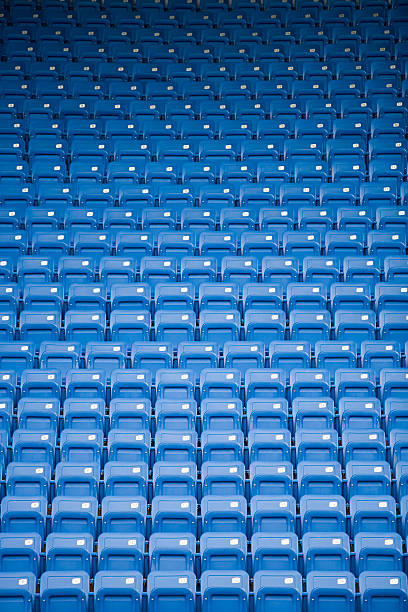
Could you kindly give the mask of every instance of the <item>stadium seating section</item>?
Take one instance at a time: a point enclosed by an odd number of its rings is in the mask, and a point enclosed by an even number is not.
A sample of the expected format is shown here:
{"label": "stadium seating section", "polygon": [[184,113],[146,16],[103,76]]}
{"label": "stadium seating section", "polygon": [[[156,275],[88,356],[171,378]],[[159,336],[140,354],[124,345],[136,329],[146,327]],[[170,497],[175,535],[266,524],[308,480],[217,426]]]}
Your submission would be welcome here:
{"label": "stadium seating section", "polygon": [[0,612],[307,612],[403,612],[408,610],[408,197],[408,0],[44,0],[0,0]]}

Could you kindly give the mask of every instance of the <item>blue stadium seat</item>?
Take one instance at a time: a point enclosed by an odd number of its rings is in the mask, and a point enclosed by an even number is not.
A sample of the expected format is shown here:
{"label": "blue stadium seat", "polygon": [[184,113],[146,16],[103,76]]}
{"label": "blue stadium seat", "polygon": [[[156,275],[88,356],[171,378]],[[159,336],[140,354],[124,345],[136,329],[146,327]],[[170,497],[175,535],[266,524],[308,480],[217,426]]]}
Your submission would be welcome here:
{"label": "blue stadium seat", "polygon": [[147,586],[147,592],[149,607],[154,612],[162,611],[169,612],[177,605],[184,612],[194,612],[195,604],[196,578],[192,572],[184,572],[162,571],[153,571],[148,575]]}
{"label": "blue stadium seat", "polygon": [[382,605],[384,610],[388,611],[395,610],[402,610],[406,604],[407,600],[407,582],[406,575],[398,571],[376,571],[365,571],[360,574],[359,579],[359,583],[362,600],[362,610],[366,611],[374,609],[378,604]]}
{"label": "blue stadium seat", "polygon": [[6,571],[1,573],[0,582],[0,603],[6,612],[13,610],[17,612],[23,612],[23,610],[28,610],[31,612],[34,608],[36,592],[36,575],[32,572],[26,571],[19,567],[18,571],[14,572]]}
{"label": "blue stadium seat", "polygon": [[85,612],[88,603],[89,589],[89,575],[82,571],[68,573],[57,571],[47,571],[41,576],[40,585],[40,595],[41,605],[46,612],[51,612],[55,607],[63,602],[76,607],[83,612]]}
{"label": "blue stadium seat", "polygon": [[[38,575],[39,563],[41,548],[41,538],[39,534],[33,534],[27,538],[24,534],[10,533],[5,533],[0,536],[1,545],[0,560],[1,572],[30,572],[36,576]],[[4,584],[0,590],[0,593],[7,586]]]}
{"label": "blue stadium seat", "polygon": [[318,571],[311,571],[307,576],[306,588],[307,587],[308,606],[312,612],[318,612],[323,611],[329,600],[334,610],[351,612],[355,607],[355,580],[353,575],[348,571],[332,571],[325,569]]}
{"label": "blue stadium seat", "polygon": [[239,570],[219,570],[215,571],[209,570],[205,570],[201,575],[201,585],[203,600],[203,612],[220,609],[222,605],[227,605],[238,612],[243,612],[248,609],[249,599],[249,576],[245,571]]}
{"label": "blue stadium seat", "polygon": [[47,537],[46,544],[46,563],[47,571],[59,571],[64,572],[79,571],[83,571],[89,574],[91,567],[91,559],[93,547],[93,540],[91,535],[87,534],[83,534],[80,538],[75,535],[60,533],[52,533]]}
{"label": "blue stadium seat", "polygon": [[207,532],[202,535],[200,539],[200,550],[202,571],[222,572],[229,571],[240,571],[245,570],[246,564],[246,551],[247,543],[245,535],[239,532],[225,534],[221,533]]}
{"label": "blue stadium seat", "polygon": [[282,612],[285,610],[292,612],[300,612],[302,603],[302,581],[301,574],[295,570],[287,570],[279,568],[275,570],[261,569],[256,572],[254,576],[254,594],[256,599],[255,610],[258,612],[265,610],[271,603],[278,612]]}
{"label": "blue stadium seat", "polygon": [[99,571],[95,574],[94,583],[94,606],[96,611],[101,612],[105,611],[108,607],[120,604],[126,608],[127,607],[140,611],[143,586],[143,578],[141,573],[137,571],[126,572],[125,577],[121,571],[112,571]]}

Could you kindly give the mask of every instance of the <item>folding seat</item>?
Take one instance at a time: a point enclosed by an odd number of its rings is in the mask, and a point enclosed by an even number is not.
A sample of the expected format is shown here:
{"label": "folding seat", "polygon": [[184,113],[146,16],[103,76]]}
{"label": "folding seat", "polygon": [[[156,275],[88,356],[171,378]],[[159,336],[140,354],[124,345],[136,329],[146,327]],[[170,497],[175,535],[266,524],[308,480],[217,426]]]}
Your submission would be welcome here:
{"label": "folding seat", "polygon": [[389,435],[390,447],[390,457],[394,465],[399,461],[406,461],[408,454],[407,450],[408,448],[406,431],[398,429],[391,430]]}
{"label": "folding seat", "polygon": [[196,496],[196,491],[197,471],[196,464],[191,462],[183,463],[164,461],[156,461],[153,467],[153,495],[166,496]]}
{"label": "folding seat", "polygon": [[194,241],[191,235],[180,232],[161,232],[158,236],[158,255],[166,257],[172,257],[176,259],[179,264],[182,257],[191,256],[194,254]]}
{"label": "folding seat", "polygon": [[57,341],[60,335],[61,319],[61,315],[59,312],[50,310],[46,312],[23,310],[20,316],[20,340],[32,343],[38,351],[41,341]]}
{"label": "folding seat", "polygon": [[105,402],[101,399],[91,400],[86,400],[82,398],[71,398],[65,400],[63,407],[64,427],[74,429],[104,429],[105,409]]}
{"label": "folding seat", "polygon": [[193,399],[194,379],[195,381],[194,373],[190,370],[179,370],[173,373],[164,369],[156,371],[156,388],[157,398],[162,399]]}
{"label": "folding seat", "polygon": [[25,231],[17,230],[19,231],[11,233],[3,231],[0,235],[0,256],[9,260],[13,268],[15,268],[19,257],[26,255],[28,244],[28,237]]}
{"label": "folding seat", "polygon": [[135,463],[131,463],[120,461],[108,461],[104,467],[104,482],[106,495],[119,496],[127,495],[131,486],[132,492],[136,495],[146,497],[147,491],[148,469],[148,464],[144,462]]}
{"label": "folding seat", "polygon": [[242,431],[236,429],[230,430],[223,429],[217,430],[208,429],[203,431],[201,438],[202,456],[202,461],[234,462],[243,460],[243,435]]}
{"label": "folding seat", "polygon": [[174,533],[183,534],[190,533],[195,535],[196,531],[197,513],[197,503],[195,498],[190,496],[175,497],[167,496],[154,496],[152,502],[152,508],[151,512],[152,518],[152,529],[153,533]]}
{"label": "folding seat", "polygon": [[350,498],[350,514],[352,534],[355,535],[360,532],[375,532],[386,533],[395,531],[396,515],[396,507],[394,498],[390,496],[369,496],[355,495]]}
{"label": "folding seat", "polygon": [[403,344],[408,340],[408,336],[407,332],[408,330],[407,317],[404,310],[402,309],[398,311],[392,309],[390,310],[381,310],[378,317],[379,321],[380,337],[384,340],[388,342],[396,341]]}
{"label": "folding seat", "polygon": [[337,369],[350,367],[351,368],[356,366],[357,354],[356,342],[352,341],[347,344],[337,341],[321,341],[316,342],[315,349],[316,363],[317,367],[329,369],[332,380]]}
{"label": "folding seat", "polygon": [[117,255],[114,256],[102,257],[99,262],[99,273],[100,279],[107,289],[109,291],[112,285],[116,283],[133,283],[135,280],[135,262],[133,258],[121,257]]}
{"label": "folding seat", "polygon": [[343,572],[350,570],[350,549],[349,538],[346,533],[338,533],[322,534],[311,532],[306,532],[303,537],[305,557],[305,572],[309,575],[309,571],[313,574],[316,572]]}
{"label": "folding seat", "polygon": [[[266,309],[257,309],[249,309],[245,310],[244,321],[245,336],[246,340],[252,342],[256,341],[263,342],[267,344],[276,340],[283,340],[286,326],[286,315],[282,310]],[[248,288],[248,285],[243,286]]]}
{"label": "folding seat", "polygon": [[119,309],[111,311],[110,320],[111,337],[113,342],[123,342],[129,349],[134,342],[143,341],[148,341],[150,333],[150,313],[146,310],[131,310]]}
{"label": "folding seat", "polygon": [[241,400],[233,397],[222,400],[205,398],[201,402],[202,430],[223,431],[231,431],[235,429],[239,430],[242,429],[243,410]]}
{"label": "folding seat", "polygon": [[156,311],[192,310],[194,303],[194,286],[190,283],[162,283],[156,284],[154,295]]}
{"label": "folding seat", "polygon": [[377,182],[381,182],[398,189],[403,179],[403,169],[397,165],[381,159],[377,158],[369,161],[369,175],[370,181]]}
{"label": "folding seat", "polygon": [[52,370],[40,371],[33,369],[27,369],[22,372],[20,383],[22,397],[28,397],[32,398],[39,397],[59,398],[61,393],[62,378],[61,373],[57,370]]}
{"label": "folding seat", "polygon": [[252,497],[250,505],[252,521],[252,530],[253,534],[260,532],[267,533],[286,533],[295,531],[295,518],[296,514],[295,505],[295,499],[289,495],[271,496],[262,496],[258,495]]}
{"label": "folding seat", "polygon": [[31,463],[17,462],[10,462],[7,467],[6,480],[6,486],[7,494],[13,496],[27,497],[31,496],[36,497],[44,497],[48,499],[51,475],[51,466],[48,464],[42,464],[37,467]]}
{"label": "folding seat", "polygon": [[78,342],[84,347],[89,341],[104,341],[106,322],[105,312],[100,310],[91,312],[86,310],[68,310],[65,315],[65,337],[68,342]]}
{"label": "folding seat", "polygon": [[350,498],[354,495],[389,495],[391,487],[391,473],[389,464],[385,462],[372,462],[368,463],[363,461],[349,461],[346,465],[346,476]]}
{"label": "folding seat", "polygon": [[408,371],[397,368],[385,368],[380,371],[380,391],[383,399],[392,398],[405,398],[407,391],[407,387],[406,382]]}
{"label": "folding seat", "polygon": [[186,342],[178,342],[178,364],[180,368],[192,370],[195,374],[196,378],[199,378],[200,373],[203,368],[208,368],[212,367],[217,368],[219,363],[218,350],[217,346],[207,342]]}
{"label": "folding seat", "polygon": [[[0,565],[2,574],[6,572],[30,572],[36,576],[38,575],[39,562],[41,549],[41,535],[33,533],[28,539],[25,534],[11,533],[5,533],[0,535],[1,548],[0,553]],[[0,585],[0,603],[3,597],[2,591],[5,585]]]}
{"label": "folding seat", "polygon": [[[88,265],[82,266],[83,259],[80,257],[76,262],[74,256],[62,261],[60,270],[62,274],[66,273],[65,280],[68,285],[68,309],[75,312],[82,311],[106,311],[107,295],[106,286],[102,283],[97,283],[93,282],[93,270],[91,270],[90,283],[82,282],[88,280],[89,269]],[[74,277],[73,282],[68,284],[70,277]],[[82,277],[81,268],[86,269]],[[75,263],[79,263],[79,266],[74,266]]]}
{"label": "folding seat", "polygon": [[150,284],[153,288],[157,283],[166,282],[176,282],[176,260],[173,258],[144,256],[141,260],[140,265],[140,274],[142,282]]}
{"label": "folding seat", "polygon": [[270,364],[272,368],[279,368],[285,371],[287,378],[289,378],[290,371],[293,367],[304,368],[310,367],[311,351],[309,343],[300,344],[294,341],[274,342],[269,345]]}
{"label": "folding seat", "polygon": [[385,435],[383,430],[371,428],[373,429],[356,429],[358,430],[347,429],[343,430],[342,435],[344,460],[346,464],[349,460],[360,461],[385,461]]}
{"label": "folding seat", "polygon": [[[15,373],[15,377],[21,376],[22,370],[33,367],[33,362],[35,351],[34,344],[21,342],[0,343],[0,370],[9,370]],[[9,388],[13,394],[16,381],[12,379],[9,374],[7,380],[11,380],[12,387]]]}
{"label": "folding seat", "polygon": [[250,477],[251,495],[293,495],[293,466],[290,462],[270,463],[267,465],[262,461],[253,461],[250,465]]}
{"label": "folding seat", "polygon": [[386,571],[365,571],[360,574],[359,578],[362,606],[364,612],[373,609],[378,605],[382,605],[384,610],[388,611],[395,610],[402,610],[406,604],[407,600],[407,584],[406,575],[399,571],[384,570]]}
{"label": "folding seat", "polygon": [[[328,370],[304,369],[295,368],[290,371],[290,378],[289,376],[292,401],[292,405],[296,397],[303,397],[318,398],[322,399],[330,397],[330,378]],[[293,404],[293,417],[295,417],[295,407]]]}
{"label": "folding seat", "polygon": [[269,430],[255,429],[250,429],[248,436],[248,448],[250,461],[263,462],[285,462],[290,461],[291,455],[291,449],[290,434],[288,430],[284,429],[276,429],[273,433]]}
{"label": "folding seat", "polygon": [[337,461],[338,449],[338,439],[337,432],[333,429],[317,429],[313,430],[302,428],[296,429],[295,438],[296,453],[298,461],[313,461],[318,462]]}
{"label": "folding seat", "polygon": [[268,256],[263,258],[262,263],[262,279],[264,283],[277,284],[281,285],[282,289],[286,288],[287,284],[290,282],[295,282],[298,280],[299,270],[299,262],[297,257],[291,258],[287,256],[278,256],[270,257]]}
{"label": "folding seat", "polygon": [[[85,259],[79,256],[62,256],[58,258],[58,280],[69,294],[71,284],[84,283],[82,287],[82,293],[92,293],[89,288],[92,284],[95,274],[95,266],[92,259]],[[84,284],[88,282],[88,292],[86,289],[87,285]],[[93,293],[98,293],[97,291],[93,291]],[[104,306],[104,304],[99,305]]]}
{"label": "folding seat", "polygon": [[377,283],[375,287],[375,299],[377,311],[386,310],[390,311],[391,310],[400,311],[404,309],[408,299],[406,295],[407,290],[404,284],[394,283]]}
{"label": "folding seat", "polygon": [[[258,569],[254,575],[254,586],[255,612],[263,612],[271,603],[278,612],[282,612],[285,610],[292,612],[300,612],[301,608],[302,594],[302,581],[301,574],[293,569],[289,570],[280,567],[274,570],[264,569]],[[291,534],[286,534],[289,536],[284,540],[286,541]],[[259,536],[262,537],[273,537],[271,536]]]}
{"label": "folding seat", "polygon": [[284,398],[275,398],[272,404],[269,399],[255,398],[251,398],[246,401],[247,413],[248,429],[273,430],[282,428],[287,429],[288,427],[288,401]]}
{"label": "folding seat", "polygon": [[89,574],[91,569],[91,559],[93,547],[93,537],[89,534],[81,534],[80,539],[76,535],[66,534],[55,534],[53,533],[48,535],[46,542],[46,563],[47,571],[59,571],[63,572],[76,571],[83,571]]}
{"label": "folding seat", "polygon": [[[20,293],[20,291],[17,284],[9,282],[11,275],[11,270],[7,268],[9,262],[3,259],[0,263],[5,265],[0,265],[0,278],[1,282],[0,289],[0,312],[17,314],[17,305]],[[23,291],[23,302],[24,300],[25,294],[29,293],[28,289],[32,289],[33,285],[28,285]]]}
{"label": "folding seat", "polygon": [[197,434],[193,431],[182,431],[180,432],[172,430],[168,431],[164,430],[157,430],[155,437],[155,451],[156,461],[187,462],[196,462],[197,446]]}
{"label": "folding seat", "polygon": [[153,237],[151,233],[147,232],[135,232],[134,229],[129,227],[128,231],[118,231],[115,238],[116,246],[116,254],[126,258],[129,257],[139,265],[142,257],[151,256],[153,252]]}
{"label": "folding seat", "polygon": [[98,571],[104,571],[115,572],[120,571],[121,573],[130,571],[141,572],[143,567],[144,535],[137,533],[131,534],[133,535],[108,532],[100,535],[98,539]]}
{"label": "folding seat", "polygon": [[173,350],[171,345],[165,343],[151,342],[139,342],[132,344],[131,360],[133,368],[137,368],[147,370],[151,372],[153,377],[154,378],[158,370],[162,368],[172,368],[172,354]]}
{"label": "folding seat", "polygon": [[308,573],[306,585],[308,606],[311,611],[316,612],[322,612],[330,600],[330,604],[336,612],[344,611],[351,612],[355,609],[355,579],[352,573],[348,571],[341,571],[323,569],[319,571],[312,571]]}
{"label": "folding seat", "polygon": [[225,569],[215,571],[207,570],[202,573],[201,578],[201,585],[203,601],[203,611],[216,610],[220,609],[222,602],[229,606],[231,610],[242,612],[248,611],[249,599],[249,576],[245,571],[239,570],[230,570]]}
{"label": "folding seat", "polygon": [[375,338],[375,315],[373,311],[343,310],[335,310],[334,325],[335,337],[339,340],[351,340],[359,344],[360,344],[363,339],[374,340]]}
{"label": "folding seat", "polygon": [[248,283],[257,281],[258,275],[258,256],[243,255],[241,256],[227,256],[222,258],[221,265],[221,275],[224,282],[233,282],[240,290]]}
{"label": "folding seat", "polygon": [[209,532],[205,532],[200,539],[200,550],[202,571],[236,571],[245,570],[246,566],[246,553],[247,543],[245,535],[239,532],[228,533],[228,534]]}
{"label": "folding seat", "polygon": [[384,258],[390,256],[395,256],[404,255],[406,248],[406,239],[404,235],[399,233],[393,233],[392,231],[382,230],[375,230],[368,232],[367,239],[368,254],[371,256],[376,256],[380,258]]}
{"label": "folding seat", "polygon": [[98,217],[98,209],[91,210],[89,209],[80,209],[71,207],[66,209],[64,217],[64,225],[66,230],[72,235],[77,231],[83,230],[85,231],[97,229]]}
{"label": "folding seat", "polygon": [[155,533],[151,535],[149,542],[149,553],[150,569],[153,571],[192,571],[194,567],[195,539],[192,534],[187,533],[181,538],[178,534],[173,535],[170,533]]}
{"label": "folding seat", "polygon": [[340,464],[336,461],[319,462],[311,461],[300,461],[298,464],[298,477],[299,495],[340,495],[342,492],[342,474]]}
{"label": "folding seat", "polygon": [[201,504],[202,524],[203,533],[212,532],[235,533],[246,533],[246,501],[244,497],[237,495],[233,496],[207,495],[202,498]]}
{"label": "folding seat", "polygon": [[201,467],[202,489],[202,495],[218,495],[220,496],[245,495],[245,468],[243,462],[231,462],[226,465],[221,462],[215,461],[204,461]]}
{"label": "folding seat", "polygon": [[44,497],[36,497],[32,496],[28,497],[12,496],[7,495],[2,498],[1,507],[1,524],[3,532],[31,534],[38,533],[43,538],[45,534],[47,511],[47,499]]}
{"label": "folding seat", "polygon": [[[289,182],[293,172],[292,164],[289,162],[283,162],[280,160],[272,158],[275,150],[277,156],[278,154],[275,149],[266,151],[263,150],[259,144],[258,144],[256,149],[251,148],[246,154],[250,163],[256,163],[257,167],[257,183],[264,183],[267,185],[274,184],[278,188],[281,183],[285,182]],[[267,147],[272,146],[268,144]]]}
{"label": "folding seat", "polygon": [[56,432],[51,430],[47,430],[43,432],[21,429],[17,429],[13,435],[12,446],[13,460],[29,463],[48,463],[53,464],[56,439]]}
{"label": "folding seat", "polygon": [[369,369],[356,371],[349,369],[337,369],[335,373],[335,392],[337,399],[344,397],[351,397],[355,398],[360,397],[364,398],[369,397],[375,397],[375,374]]}
{"label": "folding seat", "polygon": [[104,372],[107,379],[111,379],[112,386],[113,388],[114,380],[113,374],[115,369],[124,369],[126,361],[126,348],[124,343],[118,344],[114,342],[89,342],[86,344],[85,359],[87,367],[93,369],[98,369]]}
{"label": "folding seat", "polygon": [[[17,412],[18,426],[23,429],[42,431],[51,430],[58,431],[60,404],[59,397],[52,397],[51,393],[47,393],[48,389],[44,388],[43,392],[40,391],[40,397],[36,398],[29,394],[29,397],[23,397],[18,401]],[[25,370],[24,375],[30,371]],[[56,375],[54,379],[59,379]],[[27,382],[27,376],[24,381]],[[31,373],[35,372],[31,369]]]}
{"label": "folding seat", "polygon": [[[15,612],[20,612],[27,611],[32,612],[34,609],[34,604],[36,596],[36,576],[33,572],[29,572],[19,567],[17,571],[13,572],[2,572],[0,579],[0,603],[6,612],[10,610],[15,610]],[[34,538],[31,535],[31,540]]]}
{"label": "folding seat", "polygon": [[17,319],[16,313],[12,311],[1,313],[0,318],[0,337],[2,342],[13,341],[14,331],[16,327]]}
{"label": "folding seat", "polygon": [[[60,212],[50,208],[43,209],[43,208],[35,209],[37,208],[32,208],[25,211],[25,227],[31,231],[45,231],[49,230],[56,231],[62,222],[62,216]],[[15,211],[9,211],[8,216],[12,218],[9,220],[17,221],[18,217]]]}
{"label": "folding seat", "polygon": [[246,399],[248,400],[252,398],[260,398],[264,399],[269,398],[276,398],[283,397],[285,393],[285,373],[283,369],[250,369],[245,372],[245,391]]}
{"label": "folding seat", "polygon": [[303,257],[310,256],[316,256],[320,255],[320,237],[318,233],[303,232],[298,230],[296,231],[288,231],[283,234],[283,248],[285,256]]}
{"label": "folding seat", "polygon": [[360,397],[355,398],[351,397],[339,398],[339,413],[341,428],[344,429],[348,428],[353,430],[368,429],[372,428],[376,429],[380,427],[381,407],[379,400],[374,397]]}
{"label": "folding seat", "polygon": [[148,575],[147,584],[147,593],[149,609],[153,612],[158,612],[158,610],[165,612],[170,612],[176,604],[184,612],[194,612],[195,608],[196,578],[192,572],[184,572],[180,576],[180,572],[166,571],[153,571]]}
{"label": "folding seat", "polygon": [[318,310],[312,311],[300,309],[295,309],[290,311],[289,318],[290,338],[295,341],[305,341],[313,343],[322,338],[329,339],[331,322],[330,315],[327,310]]}
{"label": "folding seat", "polygon": [[355,537],[356,563],[356,568],[359,574],[363,572],[381,571],[386,572],[400,571],[402,562],[402,543],[401,538],[397,533],[381,534],[377,534],[357,533]]}
{"label": "folding seat", "polygon": [[274,285],[263,284],[254,284],[248,283],[243,286],[243,293],[242,298],[244,311],[247,312],[257,310],[261,310],[282,309],[283,299],[283,289],[280,280]]}
{"label": "folding seat", "polygon": [[9,163],[4,162],[3,168],[0,172],[0,184],[8,186],[22,187],[28,180],[30,174],[29,168],[26,162],[19,160],[16,164],[14,161]]}
{"label": "folding seat", "polygon": [[77,608],[79,612],[83,612],[87,609],[89,593],[89,575],[82,571],[77,571],[68,574],[64,571],[47,571],[42,574],[40,582],[40,595],[41,605],[45,611],[50,612],[57,606],[66,603]]}
{"label": "folding seat", "polygon": [[98,462],[101,460],[103,451],[103,432],[99,429],[84,431],[73,429],[65,429],[61,432],[60,441],[60,452],[62,461],[85,462]]}
{"label": "folding seat", "polygon": [[121,605],[140,612],[143,586],[143,577],[140,571],[127,571],[125,577],[122,571],[110,571],[99,571],[95,574],[94,585],[95,611],[102,612],[112,605]]}
{"label": "folding seat", "polygon": [[134,496],[105,496],[102,501],[101,509],[102,519],[102,531],[110,533],[144,533],[147,509],[145,498]]}
{"label": "folding seat", "polygon": [[112,429],[108,435],[108,457],[109,461],[126,461],[134,463],[149,461],[150,439],[150,432],[147,430],[136,430],[140,433],[127,429]]}
{"label": "folding seat", "polygon": [[404,409],[404,400],[397,398],[387,398],[384,403],[385,415],[387,430],[390,434],[393,429],[402,430],[407,430],[407,419],[406,412]]}
{"label": "folding seat", "polygon": [[141,180],[144,175],[143,173],[144,167],[144,159],[138,157],[129,161],[127,159],[123,160],[109,162],[107,166],[106,172],[107,182],[120,185],[121,187],[137,185]]}
{"label": "folding seat", "polygon": [[206,309],[202,309],[199,316],[200,338],[203,341],[213,342],[222,345],[228,341],[236,341],[239,339],[240,319],[238,311],[229,311],[227,314],[225,310]]}
{"label": "folding seat", "polygon": [[307,532],[345,532],[346,518],[346,503],[344,498],[338,495],[331,496],[313,495],[303,495],[300,500],[300,513],[303,535]]}
{"label": "folding seat", "polygon": [[394,207],[396,206],[396,196],[393,192],[393,187],[377,181],[372,183],[362,184],[360,187],[360,202],[362,206],[374,211],[379,207],[383,207],[387,206]]}
{"label": "folding seat", "polygon": [[[158,193],[159,205],[162,208],[169,211],[174,215],[174,214],[182,220],[184,212],[194,212],[189,210],[187,210],[194,206],[195,195],[191,189],[181,185],[160,185]],[[182,230],[189,230],[181,223]]]}
{"label": "folding seat", "polygon": [[296,309],[303,311],[311,311],[324,310],[327,305],[326,290],[323,284],[293,283],[289,283],[286,288],[288,308],[291,312]]}

